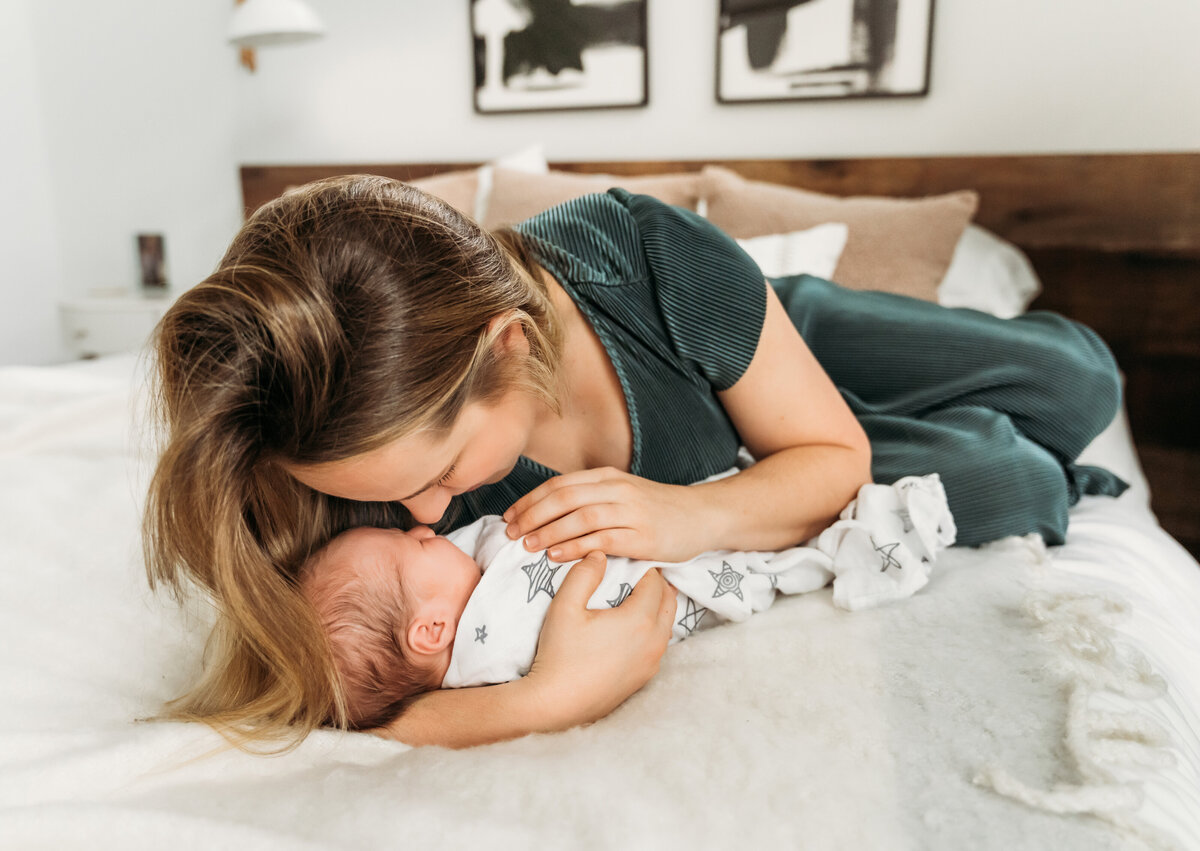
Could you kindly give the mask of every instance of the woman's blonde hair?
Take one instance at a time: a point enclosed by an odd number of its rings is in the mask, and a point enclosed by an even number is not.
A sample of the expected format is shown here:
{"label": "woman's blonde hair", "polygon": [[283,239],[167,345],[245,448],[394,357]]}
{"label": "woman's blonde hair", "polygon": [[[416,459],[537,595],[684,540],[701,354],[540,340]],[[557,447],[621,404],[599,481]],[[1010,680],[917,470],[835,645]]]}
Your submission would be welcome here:
{"label": "woman's blonde hair", "polygon": [[[346,726],[345,703],[320,624],[297,587],[296,573],[307,557],[332,536],[353,525],[408,526],[412,520],[398,503],[353,503],[312,491],[287,475],[283,463],[316,464],[353,457],[420,429],[447,430],[468,401],[488,401],[519,385],[555,406],[561,339],[549,296],[516,232],[491,235],[451,207],[405,183],[359,174],[324,180],[291,190],[258,210],[242,227],[214,274],[179,297],[155,330],[156,410],[166,438],[149,490],[144,521],[144,550],[151,586],[165,584],[179,598],[194,582],[212,599],[218,613],[199,683],[164,710],[165,718],[206,721],[243,748],[273,740],[292,746],[323,722]],[[519,323],[529,343],[529,356],[516,363],[495,343],[512,323]]]}

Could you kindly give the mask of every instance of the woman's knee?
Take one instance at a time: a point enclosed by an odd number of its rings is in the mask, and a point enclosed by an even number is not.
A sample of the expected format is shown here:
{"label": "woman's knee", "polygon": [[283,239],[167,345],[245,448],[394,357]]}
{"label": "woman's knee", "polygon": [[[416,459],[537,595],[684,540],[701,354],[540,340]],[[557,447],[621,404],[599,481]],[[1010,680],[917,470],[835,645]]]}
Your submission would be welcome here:
{"label": "woman's knee", "polygon": [[[1088,327],[1054,313],[1031,313],[1022,318],[1042,328],[1041,340],[1036,344],[1027,366],[1048,395],[1043,402],[1047,412],[1054,414],[1053,438],[1043,441],[1073,459],[1084,446],[1111,422],[1120,408],[1122,392],[1121,377],[1114,357],[1102,339]],[[1041,441],[1044,435],[1030,434]]]}
{"label": "woman's knee", "polygon": [[1060,462],[1050,451],[1018,434],[1007,421],[996,418],[961,452],[945,458],[938,470],[946,489],[949,505],[958,529],[958,544],[975,546],[1008,536],[1038,533],[1051,545],[1063,543],[1068,522],[1069,492],[1066,474]]}
{"label": "woman's knee", "polygon": [[1055,360],[1058,365],[1055,371],[1082,387],[1110,396],[1119,396],[1120,389],[1118,368],[1112,352],[1097,333],[1085,325],[1057,314],[1046,312],[1026,314],[1027,320],[1050,327],[1045,343],[1046,351],[1044,357]]}
{"label": "woman's knee", "polygon": [[1078,341],[1066,358],[1067,367],[1070,371],[1070,385],[1075,393],[1087,402],[1085,414],[1090,416],[1097,433],[1111,422],[1120,407],[1122,391],[1120,372],[1111,351],[1098,334],[1086,326],[1072,322]]}

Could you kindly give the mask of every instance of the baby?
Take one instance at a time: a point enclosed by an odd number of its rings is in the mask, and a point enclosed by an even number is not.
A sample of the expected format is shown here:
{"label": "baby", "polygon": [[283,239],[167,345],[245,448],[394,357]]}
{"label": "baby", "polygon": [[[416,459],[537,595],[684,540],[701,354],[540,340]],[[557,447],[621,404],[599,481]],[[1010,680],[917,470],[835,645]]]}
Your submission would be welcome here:
{"label": "baby", "polygon": [[[359,526],[337,536],[303,565],[300,584],[327,634],[345,695],[351,725],[360,729],[386,723],[412,695],[441,687],[464,687],[515,680],[530,670],[547,607],[574,563],[555,563],[545,552],[529,553],[520,542],[508,539],[501,518],[490,515],[443,538],[424,526],[407,531]],[[867,484],[835,523],[807,545],[776,552],[713,551],[686,562],[665,564],[624,558],[609,558],[604,578],[587,604],[592,609],[619,606],[648,569],[658,567],[678,592],[672,644],[716,623],[741,621],[771,605],[777,593],[796,594],[819,589],[834,580],[834,602],[844,608],[862,608],[912,594],[926,583],[935,553],[954,541],[954,525],[937,475],[908,478],[889,486]]]}

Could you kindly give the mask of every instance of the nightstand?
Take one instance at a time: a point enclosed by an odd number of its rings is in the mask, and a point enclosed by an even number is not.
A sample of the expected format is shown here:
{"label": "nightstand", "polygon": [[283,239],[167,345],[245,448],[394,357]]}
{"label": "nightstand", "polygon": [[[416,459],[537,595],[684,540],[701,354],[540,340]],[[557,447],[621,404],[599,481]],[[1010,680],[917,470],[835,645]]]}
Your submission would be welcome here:
{"label": "nightstand", "polygon": [[88,358],[106,354],[136,351],[144,345],[154,327],[171,303],[172,298],[168,296],[148,296],[132,290],[97,290],[84,297],[63,300],[59,303],[60,319],[67,344],[78,357]]}

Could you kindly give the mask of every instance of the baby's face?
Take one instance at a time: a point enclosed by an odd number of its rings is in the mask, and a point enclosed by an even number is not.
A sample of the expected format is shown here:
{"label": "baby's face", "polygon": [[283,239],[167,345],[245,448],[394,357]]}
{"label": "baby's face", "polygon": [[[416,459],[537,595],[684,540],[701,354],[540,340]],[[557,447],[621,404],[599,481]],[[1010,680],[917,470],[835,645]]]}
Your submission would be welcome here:
{"label": "baby's face", "polygon": [[398,580],[405,593],[407,606],[415,613],[424,606],[436,606],[460,616],[481,576],[481,570],[472,558],[444,537],[437,536],[429,527],[419,526],[409,531],[364,527],[350,530],[337,538],[331,546],[337,548],[331,555],[342,565],[361,576],[369,576],[372,583],[392,583]]}

